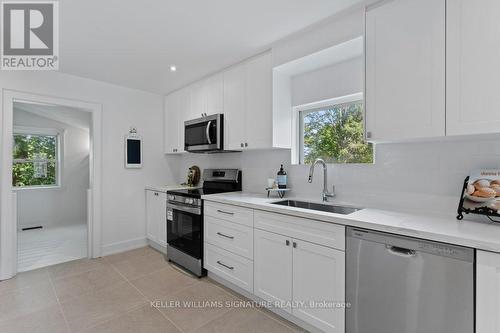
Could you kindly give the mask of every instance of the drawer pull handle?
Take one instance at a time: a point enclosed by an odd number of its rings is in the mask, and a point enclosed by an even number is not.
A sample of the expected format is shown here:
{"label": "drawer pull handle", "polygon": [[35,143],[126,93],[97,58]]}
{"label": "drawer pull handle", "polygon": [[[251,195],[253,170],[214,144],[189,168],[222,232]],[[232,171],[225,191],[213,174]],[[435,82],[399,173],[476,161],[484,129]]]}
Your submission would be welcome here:
{"label": "drawer pull handle", "polygon": [[234,236],[229,236],[219,232],[217,232],[218,235],[229,239],[234,239]]}
{"label": "drawer pull handle", "polygon": [[234,267],[223,264],[221,261],[217,261],[218,264],[222,266],[231,270],[235,269],[234,268]]}
{"label": "drawer pull handle", "polygon": [[234,215],[234,213],[233,212],[229,212],[221,210],[217,210],[217,212],[229,215]]}

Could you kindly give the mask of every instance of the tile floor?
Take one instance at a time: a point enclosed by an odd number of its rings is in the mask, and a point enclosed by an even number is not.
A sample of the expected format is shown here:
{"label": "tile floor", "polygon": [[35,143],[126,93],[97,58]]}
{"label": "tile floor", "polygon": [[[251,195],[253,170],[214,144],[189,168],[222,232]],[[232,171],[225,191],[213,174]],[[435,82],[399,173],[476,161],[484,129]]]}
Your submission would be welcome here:
{"label": "tile floor", "polygon": [[22,231],[18,231],[18,271],[22,272],[87,257],[87,224],[72,224],[72,225]]}
{"label": "tile floor", "polygon": [[[208,301],[223,303],[246,299],[207,278],[197,279],[180,272],[166,262],[161,254],[148,247],[142,248],[94,260],[81,259],[18,274],[15,278],[0,282],[0,332],[45,332],[49,333],[68,332],[161,332],[166,333],[209,332],[226,333],[239,332],[283,333],[302,332],[300,328],[276,316],[267,310],[252,308],[208,307],[170,307],[160,306],[176,303],[202,305]],[[152,301],[157,302],[157,308],[151,305]]]}

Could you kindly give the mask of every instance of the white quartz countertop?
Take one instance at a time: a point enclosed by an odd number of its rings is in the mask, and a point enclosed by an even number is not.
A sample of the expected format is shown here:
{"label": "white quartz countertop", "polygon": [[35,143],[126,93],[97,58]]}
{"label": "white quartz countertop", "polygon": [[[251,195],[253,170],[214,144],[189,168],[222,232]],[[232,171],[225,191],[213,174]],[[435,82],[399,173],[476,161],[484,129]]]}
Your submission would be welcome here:
{"label": "white quartz countertop", "polygon": [[[277,198],[268,198],[263,194],[238,192],[207,195],[201,197],[207,201],[222,203],[295,216],[319,221],[363,228],[425,239],[470,247],[488,251],[500,253],[500,225],[487,222],[470,221],[465,219],[461,221],[456,220],[456,212],[451,212],[449,216],[434,216],[390,211],[368,208],[346,215],[311,210],[271,204],[276,201],[286,200],[314,201],[299,197],[281,199]],[[328,204],[349,205],[349,203],[336,201],[332,199]]]}
{"label": "white quartz countertop", "polygon": [[165,193],[170,190],[174,190],[190,188],[194,189],[199,187],[190,187],[186,185],[174,184],[176,185],[149,185],[144,188],[147,190],[149,190],[159,192],[163,192]]}

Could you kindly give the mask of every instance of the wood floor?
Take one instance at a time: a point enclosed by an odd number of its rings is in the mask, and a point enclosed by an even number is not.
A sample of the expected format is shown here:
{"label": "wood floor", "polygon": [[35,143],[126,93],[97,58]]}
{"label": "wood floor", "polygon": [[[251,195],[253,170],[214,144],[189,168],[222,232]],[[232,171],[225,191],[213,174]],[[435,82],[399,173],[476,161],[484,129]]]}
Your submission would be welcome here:
{"label": "wood floor", "polygon": [[0,332],[45,332],[49,333],[68,332],[162,332],[166,333],[209,332],[225,333],[240,332],[286,333],[303,330],[263,309],[226,306],[245,299],[207,278],[197,279],[180,272],[165,261],[162,255],[150,248],[146,247],[94,260],[81,259],[18,274],[15,278],[0,282]]}

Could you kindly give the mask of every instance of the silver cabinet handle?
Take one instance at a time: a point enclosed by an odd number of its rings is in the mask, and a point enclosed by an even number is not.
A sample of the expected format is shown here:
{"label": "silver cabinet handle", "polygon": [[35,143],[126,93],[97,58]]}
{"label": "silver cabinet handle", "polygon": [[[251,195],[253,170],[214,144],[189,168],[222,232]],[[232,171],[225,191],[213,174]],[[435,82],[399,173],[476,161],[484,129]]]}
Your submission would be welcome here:
{"label": "silver cabinet handle", "polygon": [[233,212],[229,212],[221,210],[217,210],[217,212],[229,215],[234,215],[234,213]]}
{"label": "silver cabinet handle", "polygon": [[206,136],[208,143],[208,144],[212,144],[210,137],[210,128],[212,121],[208,121],[206,129]]}
{"label": "silver cabinet handle", "polygon": [[234,268],[234,267],[223,264],[221,261],[217,261],[218,264],[222,266],[231,270],[235,269]]}
{"label": "silver cabinet handle", "polygon": [[219,232],[217,232],[218,235],[229,239],[234,239],[234,236],[229,236]]}
{"label": "silver cabinet handle", "polygon": [[290,241],[288,240],[286,240],[286,246],[289,246],[290,245]]}
{"label": "silver cabinet handle", "polygon": [[295,242],[293,242],[293,248],[297,248],[297,243]]}

